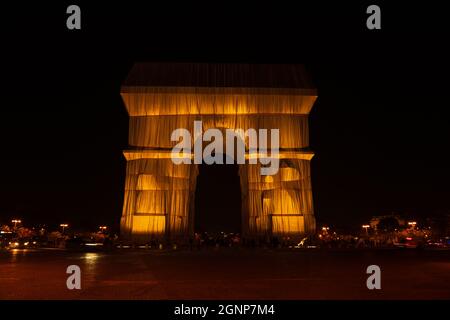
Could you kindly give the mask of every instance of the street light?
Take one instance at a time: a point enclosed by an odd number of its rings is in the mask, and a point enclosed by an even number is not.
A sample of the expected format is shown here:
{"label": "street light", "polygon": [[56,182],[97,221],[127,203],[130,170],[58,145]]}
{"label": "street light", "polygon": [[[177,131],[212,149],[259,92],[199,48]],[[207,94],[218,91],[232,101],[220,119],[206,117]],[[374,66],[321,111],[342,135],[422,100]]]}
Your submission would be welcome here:
{"label": "street light", "polygon": [[14,228],[16,228],[18,223],[20,224],[22,221],[19,219],[14,219],[10,222],[14,223]]}
{"label": "street light", "polygon": [[363,227],[361,228],[365,229],[367,236],[368,234],[368,230],[370,227],[371,226],[366,224],[361,226]]}
{"label": "street light", "polygon": [[99,226],[99,229],[103,232],[105,232],[107,230],[107,226]]}
{"label": "street light", "polygon": [[66,228],[70,226],[67,224],[60,224],[60,227],[62,227],[62,233],[64,233],[65,229]]}
{"label": "street light", "polygon": [[408,225],[413,228],[415,228],[415,227],[417,223],[416,221],[412,221],[408,222]]}

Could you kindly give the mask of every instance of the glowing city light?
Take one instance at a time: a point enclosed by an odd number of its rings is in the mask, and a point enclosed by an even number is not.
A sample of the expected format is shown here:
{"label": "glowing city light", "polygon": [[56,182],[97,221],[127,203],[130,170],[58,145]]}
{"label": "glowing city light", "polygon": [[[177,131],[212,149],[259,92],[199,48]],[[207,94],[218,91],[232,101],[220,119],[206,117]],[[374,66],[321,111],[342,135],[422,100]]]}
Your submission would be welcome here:
{"label": "glowing city light", "polygon": [[66,227],[67,228],[70,226],[68,224],[64,223],[65,224],[60,224],[60,227],[62,227],[62,233],[64,233]]}
{"label": "glowing city light", "polygon": [[18,227],[17,226],[17,224],[19,224],[23,222],[19,219],[14,219],[10,222],[14,223],[14,228]]}

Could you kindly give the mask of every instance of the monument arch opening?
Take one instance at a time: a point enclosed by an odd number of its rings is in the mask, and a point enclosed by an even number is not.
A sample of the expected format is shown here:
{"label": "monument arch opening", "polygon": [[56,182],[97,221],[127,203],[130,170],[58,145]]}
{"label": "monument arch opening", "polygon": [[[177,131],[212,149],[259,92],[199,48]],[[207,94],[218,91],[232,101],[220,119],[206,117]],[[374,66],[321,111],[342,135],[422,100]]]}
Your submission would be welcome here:
{"label": "monument arch opening", "polygon": [[194,230],[199,233],[206,232],[218,233],[221,232],[242,234],[242,216],[241,212],[242,208],[239,168],[237,164],[220,165],[216,164],[211,165],[205,164],[200,164],[198,173],[195,196]]}

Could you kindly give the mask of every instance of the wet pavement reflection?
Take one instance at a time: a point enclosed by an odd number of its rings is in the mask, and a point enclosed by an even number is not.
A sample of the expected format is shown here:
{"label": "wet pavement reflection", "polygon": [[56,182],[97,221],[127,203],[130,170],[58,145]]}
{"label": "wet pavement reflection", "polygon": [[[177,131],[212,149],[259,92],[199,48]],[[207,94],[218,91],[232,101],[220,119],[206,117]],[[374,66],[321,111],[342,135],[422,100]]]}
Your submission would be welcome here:
{"label": "wet pavement reflection", "polygon": [[[73,252],[61,250],[35,249],[0,251],[0,299],[6,299],[450,299],[450,251],[392,250],[332,250],[290,251],[261,249],[221,248],[189,251],[139,250],[119,250],[112,252]],[[382,290],[368,290],[366,286],[366,267],[372,264],[380,265],[382,275]],[[66,284],[67,276],[66,270],[69,265],[78,265],[81,270],[82,290],[68,290]]]}

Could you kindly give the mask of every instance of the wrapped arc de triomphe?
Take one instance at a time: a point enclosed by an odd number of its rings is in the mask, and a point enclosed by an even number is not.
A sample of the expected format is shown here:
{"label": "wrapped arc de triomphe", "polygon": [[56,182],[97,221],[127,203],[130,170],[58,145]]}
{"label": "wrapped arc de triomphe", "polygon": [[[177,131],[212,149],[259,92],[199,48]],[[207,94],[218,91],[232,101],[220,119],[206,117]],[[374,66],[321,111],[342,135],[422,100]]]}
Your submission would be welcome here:
{"label": "wrapped arc de triomphe", "polygon": [[194,121],[202,121],[203,131],[210,128],[229,129],[279,129],[279,169],[276,175],[260,175],[261,164],[239,164],[239,170],[242,198],[242,237],[249,238],[280,236],[302,237],[315,232],[315,226],[310,175],[310,161],[314,154],[309,149],[308,116],[317,96],[302,65],[207,64],[201,63],[136,63],[121,87],[121,95],[129,115],[129,149],[123,152],[127,161],[124,202],[121,223],[121,234],[123,238],[138,242],[147,242],[153,239],[163,239],[171,241],[184,241],[194,234],[194,201],[198,164],[175,164],[171,158],[171,150],[178,143],[170,140],[174,129],[185,128],[192,132]]}

